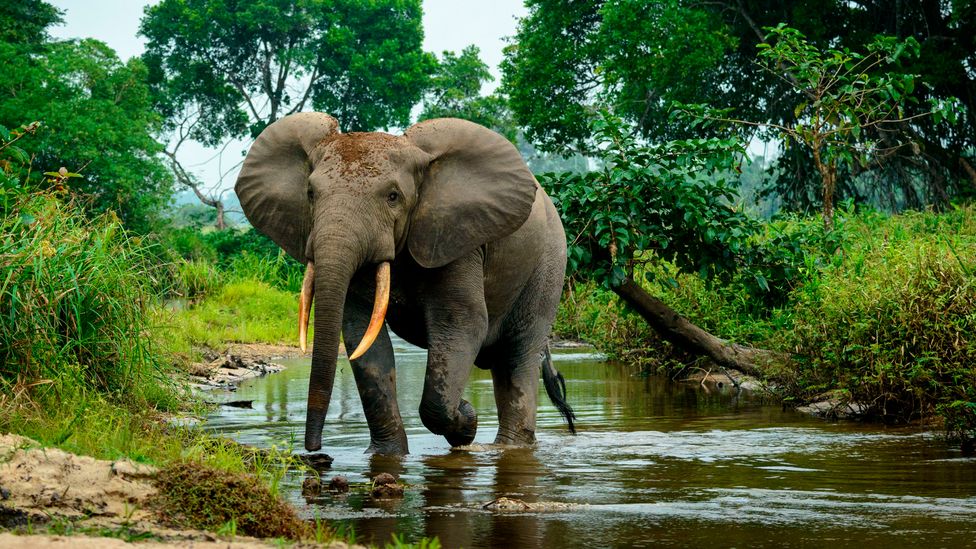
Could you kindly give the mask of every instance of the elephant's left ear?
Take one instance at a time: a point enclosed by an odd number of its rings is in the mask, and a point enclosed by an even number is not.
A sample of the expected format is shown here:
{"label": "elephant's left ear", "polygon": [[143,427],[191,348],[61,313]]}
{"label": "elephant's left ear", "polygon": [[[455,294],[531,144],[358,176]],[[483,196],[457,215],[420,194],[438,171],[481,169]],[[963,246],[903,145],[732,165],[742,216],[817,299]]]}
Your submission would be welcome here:
{"label": "elephant's left ear", "polygon": [[408,244],[412,256],[421,266],[429,268],[440,267],[463,256],[485,243],[511,234],[525,222],[531,211],[537,188],[535,179],[516,148],[506,139],[492,130],[465,120],[445,118],[424,121],[410,127],[404,134],[406,138],[433,158],[424,173],[417,205],[414,209]]}

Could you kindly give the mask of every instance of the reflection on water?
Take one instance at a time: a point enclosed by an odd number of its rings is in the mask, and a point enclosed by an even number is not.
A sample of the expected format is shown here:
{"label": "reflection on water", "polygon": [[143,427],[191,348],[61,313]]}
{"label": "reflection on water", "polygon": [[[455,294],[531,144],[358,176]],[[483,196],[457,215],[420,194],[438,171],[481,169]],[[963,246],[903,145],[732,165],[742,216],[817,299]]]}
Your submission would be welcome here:
{"label": "reflection on water", "polygon": [[[569,397],[579,416],[579,436],[572,436],[543,393],[540,398],[538,445],[534,448],[456,452],[422,426],[418,414],[426,353],[396,340],[399,397],[412,453],[402,458],[364,455],[369,435],[348,362],[341,361],[325,431],[324,450],[335,458],[332,471],[359,483],[380,472],[392,472],[410,485],[403,500],[375,501],[360,493],[303,500],[300,473],[289,474],[286,490],[289,498],[307,517],[318,516],[352,525],[360,541],[384,544],[394,532],[410,540],[437,535],[445,547],[564,547],[735,546],[800,547],[825,545],[960,547],[976,545],[976,460],[963,458],[931,433],[853,424],[829,424],[726,391],[633,376],[631,367],[603,363],[581,352],[556,354],[554,360],[567,379]],[[284,372],[245,383],[232,398],[254,400],[254,409],[221,408],[208,420],[208,427],[252,445],[288,444],[301,448],[309,367],[308,360],[294,360]],[[491,443],[497,427],[489,374],[475,370],[465,396],[479,412],[478,444]],[[491,513],[481,506],[501,495],[533,502],[553,501],[580,504],[578,508],[542,513]]]}

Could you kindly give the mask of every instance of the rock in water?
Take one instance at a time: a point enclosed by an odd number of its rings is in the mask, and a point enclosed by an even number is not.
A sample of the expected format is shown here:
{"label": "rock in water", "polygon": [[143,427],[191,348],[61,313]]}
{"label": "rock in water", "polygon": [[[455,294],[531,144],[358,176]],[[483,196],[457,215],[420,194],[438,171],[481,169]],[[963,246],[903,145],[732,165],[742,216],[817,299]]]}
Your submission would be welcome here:
{"label": "rock in water", "polygon": [[348,481],[345,477],[341,476],[334,476],[331,480],[328,487],[330,491],[341,493],[347,493],[349,490],[349,485]]}
{"label": "rock in water", "polygon": [[378,499],[386,499],[402,497],[404,492],[404,487],[397,482],[396,478],[391,474],[387,473],[382,473],[373,478],[373,487],[371,491],[372,497]]}

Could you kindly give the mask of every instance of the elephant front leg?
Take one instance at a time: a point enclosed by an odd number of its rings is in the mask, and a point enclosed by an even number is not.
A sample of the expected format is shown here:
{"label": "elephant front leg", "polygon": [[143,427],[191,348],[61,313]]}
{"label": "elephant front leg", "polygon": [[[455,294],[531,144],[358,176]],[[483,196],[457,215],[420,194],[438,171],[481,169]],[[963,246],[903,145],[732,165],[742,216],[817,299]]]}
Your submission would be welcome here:
{"label": "elephant front leg", "polygon": [[420,410],[420,416],[423,423],[432,433],[443,435],[452,447],[468,445],[474,440],[477,430],[477,415],[472,405],[461,397],[472,368],[476,352],[460,350],[437,351],[432,347],[429,351],[426,377]]}
{"label": "elephant front leg", "polygon": [[466,278],[460,275],[457,279],[469,282],[458,286],[446,286],[437,294],[440,299],[428,301],[426,313],[428,340],[428,354],[427,369],[420,411],[422,422],[432,433],[443,435],[452,446],[468,445],[474,440],[477,430],[477,415],[472,405],[461,398],[476,357],[486,337],[488,326],[487,312],[483,296],[478,290],[483,287],[480,279],[472,275]]}
{"label": "elephant front leg", "polygon": [[[408,444],[396,397],[396,376],[394,354],[387,328],[384,324],[378,337],[367,352],[351,363],[361,401],[369,428],[371,441],[367,452],[391,455],[403,455],[408,453]],[[343,328],[344,341],[347,346],[355,347],[362,338],[367,328],[371,309],[368,304],[359,303],[354,299],[348,299],[344,313]]]}

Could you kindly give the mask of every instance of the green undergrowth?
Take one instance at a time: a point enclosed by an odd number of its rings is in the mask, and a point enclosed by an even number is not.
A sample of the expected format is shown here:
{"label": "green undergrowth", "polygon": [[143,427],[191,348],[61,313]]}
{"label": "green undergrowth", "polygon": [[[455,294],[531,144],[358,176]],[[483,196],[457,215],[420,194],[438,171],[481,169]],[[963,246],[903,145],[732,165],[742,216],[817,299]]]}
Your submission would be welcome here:
{"label": "green undergrowth", "polygon": [[142,461],[149,461],[159,439],[144,427],[144,419],[180,410],[185,394],[182,387],[172,380],[170,362],[147,336],[153,329],[150,312],[164,283],[165,270],[159,267],[153,247],[125,232],[116,216],[109,214],[89,220],[75,206],[49,194],[25,195],[0,221],[0,398],[0,430],[25,434],[44,444],[102,458],[130,457]]}
{"label": "green undergrowth", "polygon": [[224,348],[229,343],[259,343],[293,345],[297,343],[298,295],[273,287],[264,282],[252,279],[227,283],[208,296],[195,303],[186,305],[182,308],[161,310],[156,312],[163,327],[162,341],[170,352],[187,360],[199,358],[197,350],[204,347],[216,349]]}
{"label": "green undergrowth", "polygon": [[[181,283],[176,263],[157,239],[129,235],[114,214],[90,217],[79,207],[56,194],[24,194],[8,205],[0,225],[0,431],[26,435],[41,445],[108,460],[126,458],[160,467],[165,471],[209,470],[210,485],[225,479],[260,500],[241,503],[286,517],[277,489],[284,473],[294,465],[291,449],[258,451],[219,439],[169,420],[200,413],[203,407],[179,381],[171,349],[180,344],[169,337],[177,328],[160,322],[171,319],[163,305],[177,293]],[[269,287],[264,282],[222,282],[211,303],[203,303],[185,320],[200,332],[191,337],[208,342],[224,337],[242,340],[250,336],[217,329],[216,318],[223,314],[229,317],[222,326],[229,331],[235,320],[253,321],[260,340],[281,341],[292,336],[296,306],[291,293]],[[256,325],[269,314],[289,319],[287,331]],[[99,533],[86,526],[59,522],[66,533]],[[140,532],[120,531],[106,534],[137,540]],[[298,529],[274,534],[310,538]],[[243,509],[230,522],[247,523],[247,513]]]}
{"label": "green undergrowth", "polygon": [[245,535],[266,538],[281,538],[297,540],[315,538],[323,542],[330,534],[321,524],[318,529],[300,519],[294,509],[273,493],[262,479],[252,474],[229,471],[197,463],[176,463],[161,470],[155,481],[159,492],[154,502],[164,518],[178,526],[219,532],[228,535]]}
{"label": "green undergrowth", "polygon": [[[950,435],[965,439],[976,435],[976,281],[976,208],[962,207],[945,213],[911,212],[898,215],[841,211],[834,232],[823,235],[818,218],[791,218],[770,223],[761,240],[781,262],[769,265],[782,289],[782,296],[774,299],[757,290],[754,273],[740,275],[727,283],[709,285],[695,275],[673,275],[674,269],[660,261],[644,287],[693,322],[716,335],[740,343],[792,354],[795,360],[787,374],[777,379],[787,400],[799,403],[826,398],[857,401],[882,420],[898,422],[933,417],[941,419]],[[637,314],[625,309],[613,293],[588,281],[569,284],[554,328],[559,336],[587,340],[614,358],[633,360],[648,369],[674,373],[684,368],[708,366],[665,343]]]}

